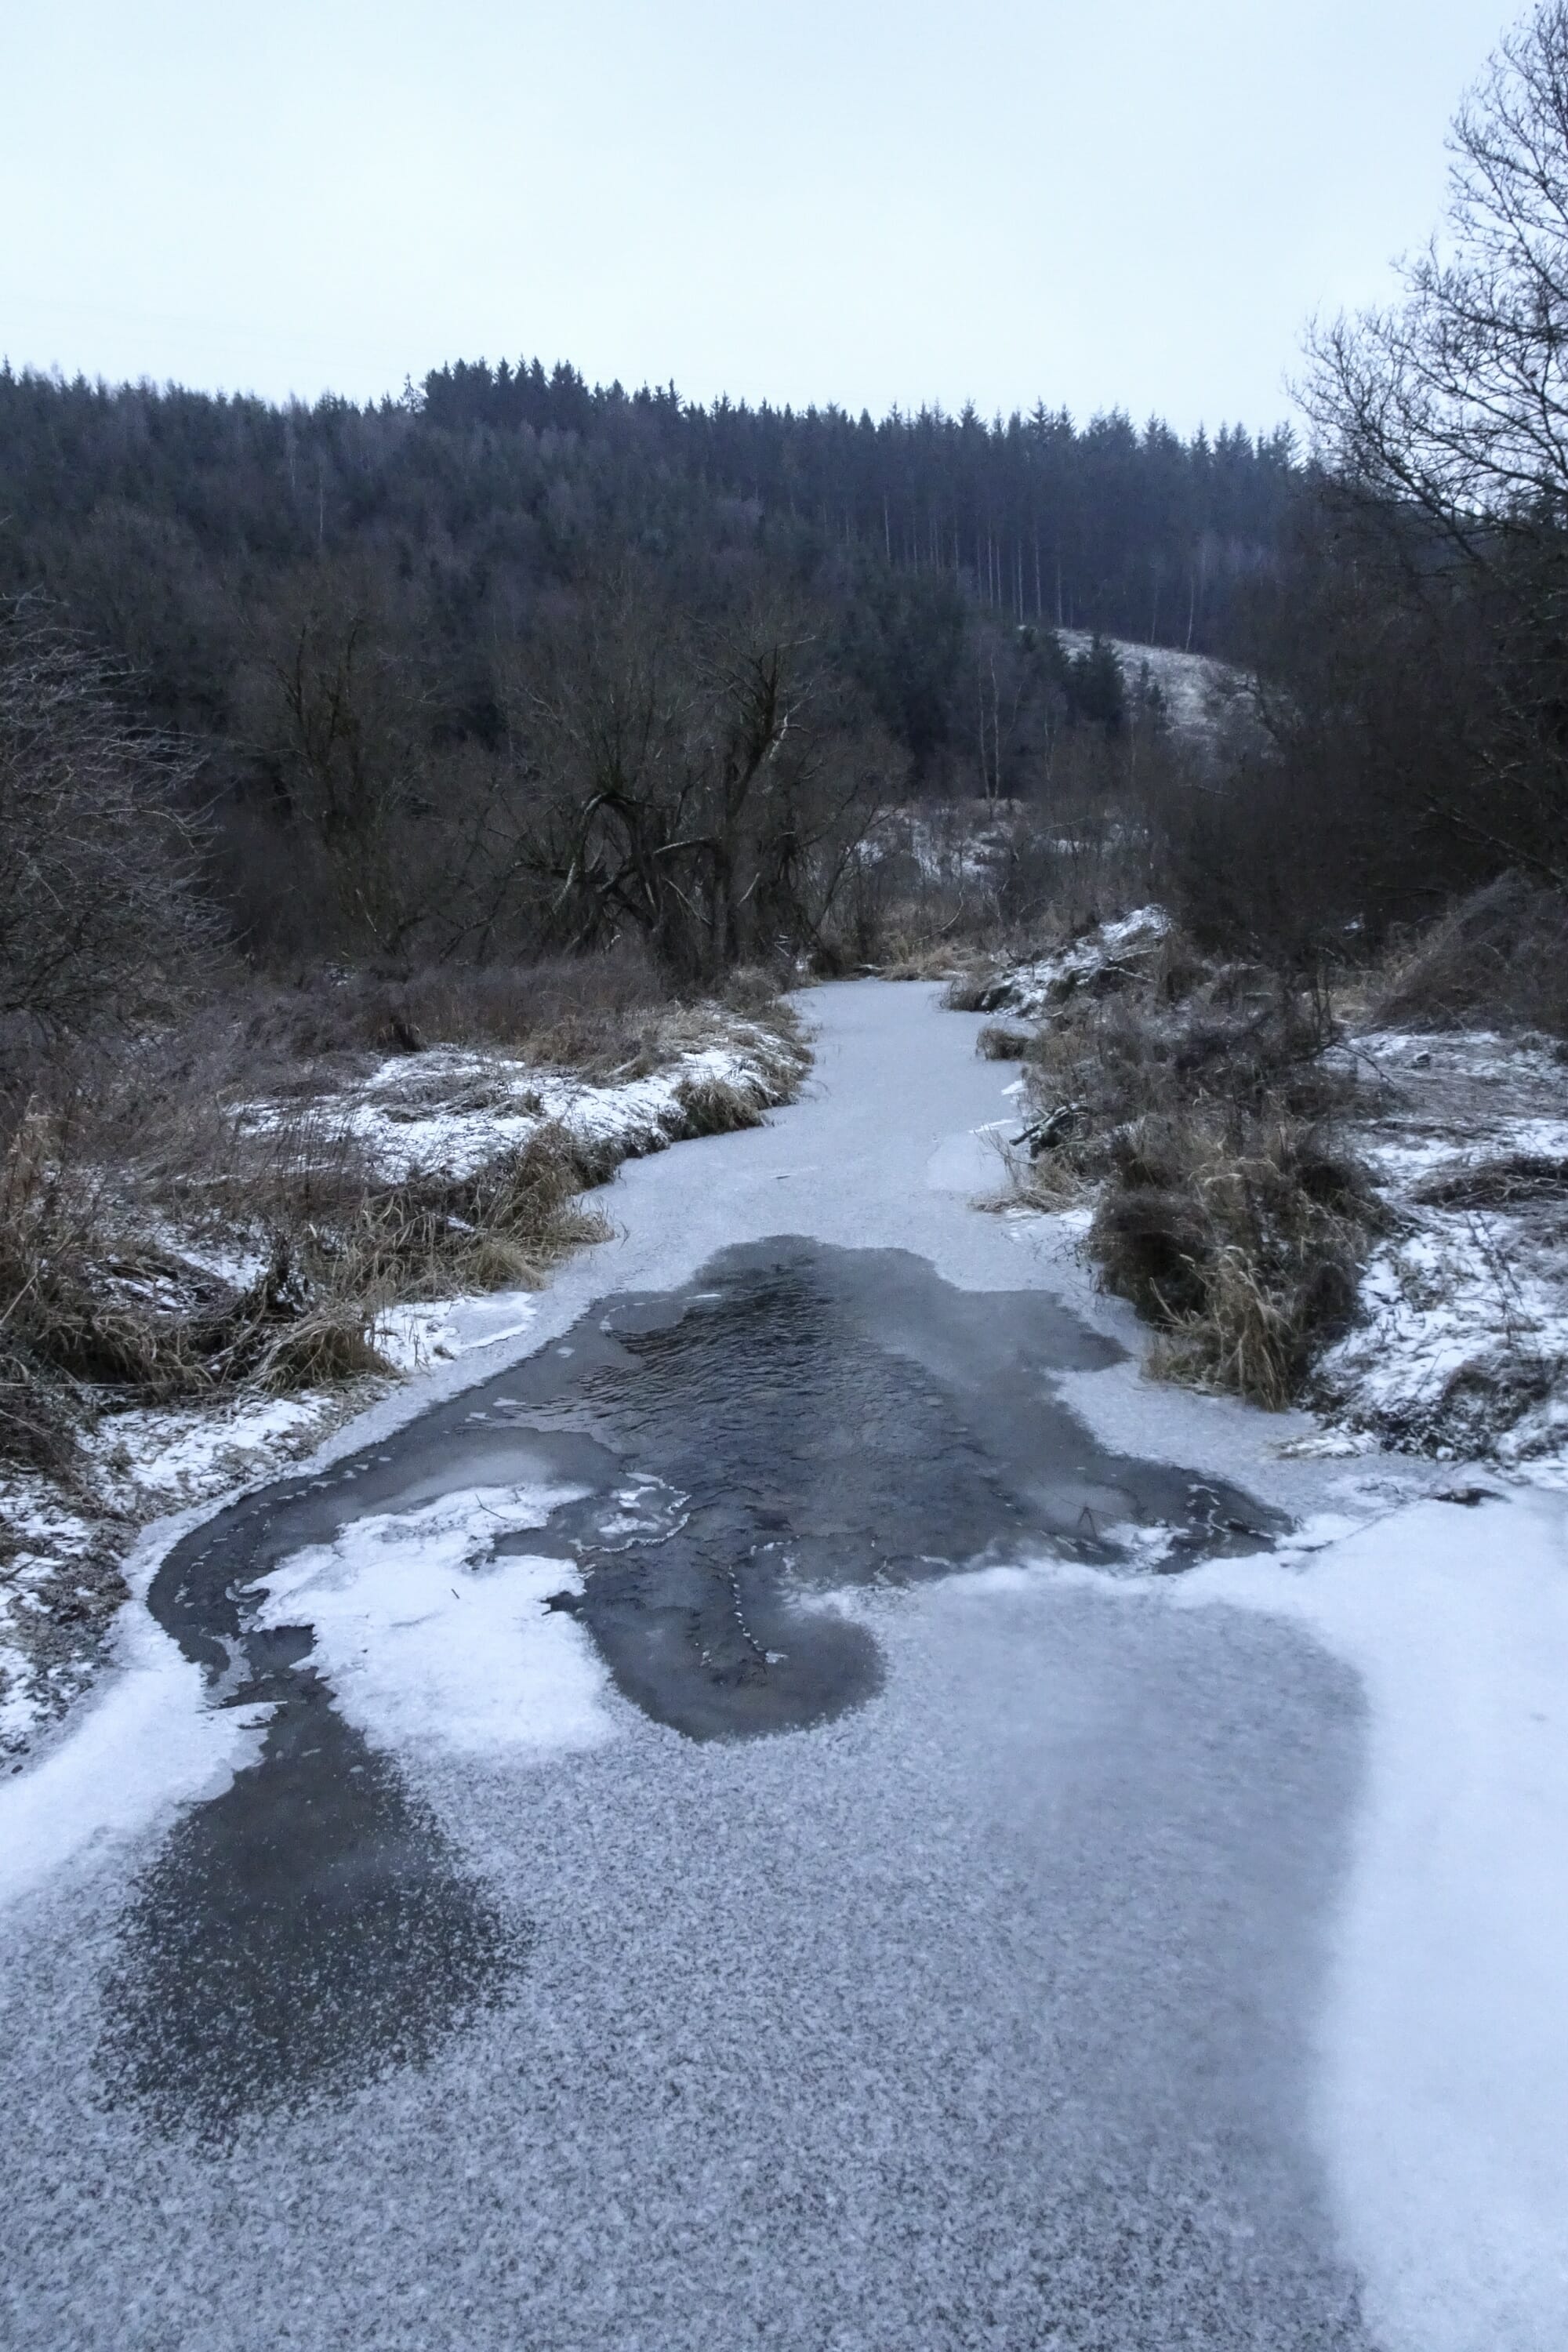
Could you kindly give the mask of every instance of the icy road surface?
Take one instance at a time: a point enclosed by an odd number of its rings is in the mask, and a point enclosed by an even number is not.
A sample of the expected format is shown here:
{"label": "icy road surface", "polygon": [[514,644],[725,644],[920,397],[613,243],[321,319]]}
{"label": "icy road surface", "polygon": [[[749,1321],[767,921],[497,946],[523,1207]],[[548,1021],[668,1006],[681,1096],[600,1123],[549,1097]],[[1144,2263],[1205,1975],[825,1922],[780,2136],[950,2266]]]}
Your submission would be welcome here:
{"label": "icy road surface", "polygon": [[7,2347],[392,2347],[460,2352],[944,2352],[948,2350],[1556,2352],[1568,2338],[1568,2004],[1563,1999],[1568,1610],[1561,1497],[1423,1503],[1419,1469],[1283,1457],[1298,1425],[1142,1382],[1131,1324],[1089,1294],[1055,1227],[977,1213],[1004,1079],[929,990],[864,982],[817,992],[818,1078],[772,1126],[630,1165],[608,1197],[621,1237],[574,1263],[541,1303],[526,1354],[427,1380],[342,1434],[316,1469],[147,1543],[119,1674],[52,1752],[0,1789],[0,2075],[6,2119],[0,2335]]}

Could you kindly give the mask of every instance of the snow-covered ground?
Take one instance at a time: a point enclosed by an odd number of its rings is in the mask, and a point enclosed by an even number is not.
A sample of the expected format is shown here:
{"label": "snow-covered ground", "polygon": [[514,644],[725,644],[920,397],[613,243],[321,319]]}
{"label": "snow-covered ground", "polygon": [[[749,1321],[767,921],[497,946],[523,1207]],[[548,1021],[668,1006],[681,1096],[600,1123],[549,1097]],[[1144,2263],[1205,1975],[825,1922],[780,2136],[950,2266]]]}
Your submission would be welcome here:
{"label": "snow-covered ground", "polygon": [[[494,1052],[447,1046],[391,1056],[331,1100],[332,1123],[367,1152],[377,1173],[395,1181],[428,1169],[460,1176],[521,1145],[546,1125],[559,1126],[584,1142],[606,1144],[622,1159],[661,1149],[689,1131],[693,1092],[716,1085],[731,1086],[758,1102],[775,1101],[799,1067],[767,1028],[729,1018],[725,1042],[683,1050],[654,1073],[628,1071],[598,1082]],[[297,1106],[259,1103],[250,1112],[250,1125],[258,1131],[294,1117]]]}
{"label": "snow-covered ground", "polygon": [[[207,1401],[107,1412],[85,1437],[86,1480],[77,1488],[25,1472],[0,1475],[0,1759],[21,1752],[89,1689],[109,1654],[114,1617],[125,1592],[121,1568],[135,1529],[151,1518],[246,1487],[300,1460],[386,1385],[373,1378],[284,1396],[241,1391]],[[761,1109],[793,1094],[808,1056],[772,1027],[713,1007],[667,1017],[664,1066],[591,1079],[496,1052],[443,1046],[386,1059],[353,1082],[339,1082],[321,1108],[322,1136],[346,1134],[377,1175],[395,1183],[431,1171],[461,1178],[555,1126],[614,1160],[644,1156],[707,1127],[702,1099],[714,1087],[731,1088]],[[532,1293],[512,1289],[388,1306],[374,1327],[375,1350],[395,1374],[410,1375],[520,1339],[537,1309]],[[243,1236],[187,1235],[167,1229],[157,1237],[173,1254],[240,1288],[262,1271],[267,1253]],[[298,1106],[259,1101],[245,1114],[253,1134],[297,1117]]]}
{"label": "snow-covered ground", "polygon": [[1353,1036],[1344,1050],[1373,1081],[1379,1100],[1353,1131],[1391,1215],[1392,1230],[1374,1248],[1362,1278],[1362,1321],[1320,1363],[1313,1394],[1334,1422],[1365,1437],[1450,1459],[1482,1458],[1556,1476],[1568,1470],[1568,1060],[1550,1041],[1479,1033],[1373,1033]]}

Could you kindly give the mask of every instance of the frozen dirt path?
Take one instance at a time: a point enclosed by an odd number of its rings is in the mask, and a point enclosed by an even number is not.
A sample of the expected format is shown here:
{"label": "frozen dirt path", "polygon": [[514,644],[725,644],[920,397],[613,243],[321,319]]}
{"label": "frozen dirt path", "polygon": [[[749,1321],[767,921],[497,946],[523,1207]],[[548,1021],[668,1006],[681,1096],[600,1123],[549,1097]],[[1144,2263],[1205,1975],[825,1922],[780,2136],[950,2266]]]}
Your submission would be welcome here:
{"label": "frozen dirt path", "polygon": [[[1546,2221],[1560,2179],[1538,2129],[1563,2038],[1489,2029],[1477,2047],[1444,2002],[1465,1971],[1425,1970],[1433,2032],[1458,2053],[1452,2083],[1418,2033],[1392,2032],[1405,1954],[1436,1929],[1466,1956],[1462,1875],[1485,1869],[1486,1820],[1436,1841],[1401,1820],[1429,1721],[1483,1638],[1461,1559],[1443,1557],[1464,1639],[1442,1641],[1420,1560],[1479,1517],[1428,1505],[1383,1522],[1424,1528],[1375,1625],[1350,1538],[1339,1619],[1305,1602],[1280,1516],[1393,1512],[1400,1473],[1281,1461],[1279,1423],[1141,1382],[1121,1324],[1034,1231],[973,1212],[1005,1079],[927,990],[863,982],[817,992],[818,1068],[807,1099],[769,1126],[629,1165],[607,1198],[619,1237],[569,1266],[542,1303],[525,1359],[406,1393],[342,1436],[320,1477],[278,1487],[144,1563],[153,1605],[127,1622],[125,1668],[72,1738],[0,1797],[0,2059],[8,2141],[0,2226],[0,2338],[20,2347],[536,2347],[542,2352],[945,2352],[949,2347],[1539,2352],[1562,2341]],[[1423,2181],[1421,2145],[1500,2078],[1519,2095],[1507,2141]],[[1552,1568],[1561,1525],[1540,1505],[1509,1598],[1516,1647],[1562,1626]],[[1550,2011],[1530,1857],[1514,1842],[1499,1965]],[[1550,1822],[1558,1747],[1493,1773],[1497,1803]],[[1507,1654],[1468,1732],[1476,1757],[1516,1756]],[[1190,1580],[1130,1575],[1139,1559],[1226,1551]],[[1427,1626],[1415,1687],[1403,1673],[1398,1607]],[[1370,2031],[1381,2034],[1358,2110],[1343,2072]],[[1527,1712],[1552,1685],[1555,1657],[1536,1652]]]}

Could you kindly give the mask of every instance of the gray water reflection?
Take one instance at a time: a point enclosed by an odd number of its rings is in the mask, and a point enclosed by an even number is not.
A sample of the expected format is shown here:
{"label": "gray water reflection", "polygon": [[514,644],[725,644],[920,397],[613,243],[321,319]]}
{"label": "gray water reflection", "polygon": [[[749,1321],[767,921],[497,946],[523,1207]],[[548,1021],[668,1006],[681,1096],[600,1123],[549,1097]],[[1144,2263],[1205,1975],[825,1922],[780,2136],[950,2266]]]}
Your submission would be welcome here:
{"label": "gray water reflection", "polygon": [[[1057,1394],[1055,1375],[1113,1361],[1119,1351],[1042,1295],[961,1292],[907,1253],[843,1251],[786,1239],[727,1251],[679,1294],[612,1299],[489,1397],[488,1412],[521,1427],[592,1436],[635,1475],[555,1515],[548,1539],[582,1563],[584,1592],[569,1604],[592,1632],[621,1689],[647,1713],[695,1738],[749,1736],[819,1721],[871,1695],[879,1676],[876,1647],[863,1627],[811,1603],[837,1588],[908,1582],[1026,1551],[1063,1553],[1110,1567],[1126,1562],[1134,1536],[1168,1529],[1164,1568],[1258,1542],[1278,1521],[1238,1490],[1171,1467],[1108,1453]],[[513,1548],[539,1551],[538,1537],[511,1538]]]}

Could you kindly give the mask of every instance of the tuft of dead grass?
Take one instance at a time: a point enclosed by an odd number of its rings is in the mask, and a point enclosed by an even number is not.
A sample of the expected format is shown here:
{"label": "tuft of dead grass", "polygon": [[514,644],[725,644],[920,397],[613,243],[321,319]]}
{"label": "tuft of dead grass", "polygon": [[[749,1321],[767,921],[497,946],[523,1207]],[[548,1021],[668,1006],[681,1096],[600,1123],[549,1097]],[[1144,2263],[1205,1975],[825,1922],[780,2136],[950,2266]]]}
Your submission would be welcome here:
{"label": "tuft of dead grass", "polygon": [[994,1022],[982,1029],[976,1038],[976,1051],[983,1059],[1000,1061],[1022,1061],[1028,1054],[1032,1042],[1032,1033],[1018,1027]]}
{"label": "tuft of dead grass", "polygon": [[1326,1003],[1251,966],[1205,967],[1184,940],[1167,940],[1111,994],[1068,996],[1026,1041],[1025,1110],[1014,1159],[1016,1190],[1027,1203],[1052,1210],[1091,1199],[1096,1208],[1085,1245],[1107,1288],[1128,1298],[1162,1335],[1150,1362],[1156,1373],[1235,1391],[1276,1409],[1299,1391],[1316,1352],[1345,1328],[1356,1307],[1356,1271],[1379,1215],[1366,1174],[1341,1139],[1338,1119],[1355,1092],[1354,1076],[1326,1055],[1338,1033]]}
{"label": "tuft of dead grass", "polygon": [[1346,1329],[1355,1311],[1357,1268],[1363,1248],[1372,1199],[1355,1162],[1328,1147],[1319,1130],[1295,1122],[1258,1120],[1221,1128],[1190,1116],[1165,1122],[1155,1163],[1131,1153],[1122,1180],[1107,1190],[1089,1232],[1089,1247],[1108,1288],[1131,1299],[1164,1335],[1151,1368],[1166,1376],[1237,1392],[1269,1409],[1281,1409],[1299,1390],[1317,1352]]}
{"label": "tuft of dead grass", "polygon": [[1426,1181],[1415,1188],[1412,1196],[1418,1204],[1453,1210],[1514,1210],[1568,1199],[1568,1159],[1528,1154],[1509,1154],[1471,1164]]}
{"label": "tuft of dead grass", "polygon": [[681,1135],[695,1138],[714,1136],[756,1128],[763,1123],[763,1110],[755,1097],[726,1077],[696,1076],[679,1080],[674,1091],[682,1114]]}

